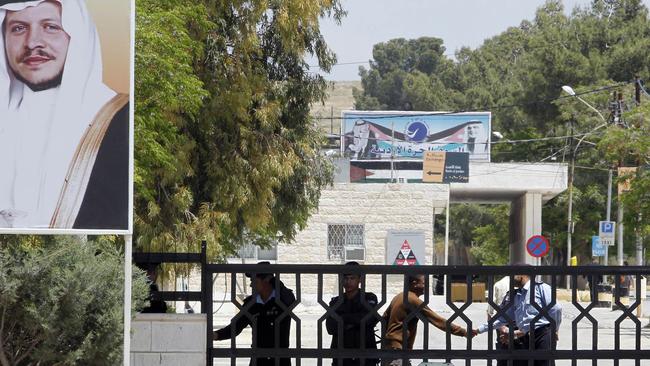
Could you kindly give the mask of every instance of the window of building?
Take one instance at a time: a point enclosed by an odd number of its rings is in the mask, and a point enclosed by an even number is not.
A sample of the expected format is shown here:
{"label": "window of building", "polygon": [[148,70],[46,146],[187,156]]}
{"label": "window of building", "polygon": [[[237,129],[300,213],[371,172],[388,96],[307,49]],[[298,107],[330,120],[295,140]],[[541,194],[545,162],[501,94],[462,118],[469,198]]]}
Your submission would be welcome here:
{"label": "window of building", "polygon": [[231,259],[244,259],[258,261],[277,261],[277,243],[269,248],[261,248],[255,245],[251,244],[247,244],[239,248],[236,255]]}
{"label": "window of building", "polygon": [[365,258],[364,241],[364,225],[340,224],[330,224],[328,227],[328,236],[327,251],[329,260],[354,260],[361,261]]}

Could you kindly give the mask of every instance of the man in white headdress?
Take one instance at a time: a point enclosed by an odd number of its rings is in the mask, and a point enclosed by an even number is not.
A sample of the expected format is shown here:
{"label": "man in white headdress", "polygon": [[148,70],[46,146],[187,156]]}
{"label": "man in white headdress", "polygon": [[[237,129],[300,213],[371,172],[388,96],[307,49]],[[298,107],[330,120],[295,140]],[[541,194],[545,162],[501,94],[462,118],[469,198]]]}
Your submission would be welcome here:
{"label": "man in white headdress", "polygon": [[486,141],[479,141],[483,136],[483,123],[478,120],[467,121],[466,133],[465,137],[466,143],[466,151],[472,154],[482,154],[486,152],[488,146]]}
{"label": "man in white headdress", "polygon": [[0,228],[128,229],[128,170],[129,152],[128,95],[118,94],[103,84],[100,43],[95,26],[86,8],[85,0],[48,0],[26,1],[0,0],[1,48],[4,54],[0,60]]}

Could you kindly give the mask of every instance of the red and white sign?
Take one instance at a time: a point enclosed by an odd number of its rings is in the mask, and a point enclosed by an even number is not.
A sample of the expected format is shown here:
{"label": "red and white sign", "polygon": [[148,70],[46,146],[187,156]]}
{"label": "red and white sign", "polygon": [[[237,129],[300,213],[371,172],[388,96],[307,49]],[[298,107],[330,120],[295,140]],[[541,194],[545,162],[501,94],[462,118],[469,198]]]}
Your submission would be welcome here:
{"label": "red and white sign", "polygon": [[404,241],[399,251],[393,264],[403,266],[417,265],[419,264],[415,255],[408,240],[404,240]]}

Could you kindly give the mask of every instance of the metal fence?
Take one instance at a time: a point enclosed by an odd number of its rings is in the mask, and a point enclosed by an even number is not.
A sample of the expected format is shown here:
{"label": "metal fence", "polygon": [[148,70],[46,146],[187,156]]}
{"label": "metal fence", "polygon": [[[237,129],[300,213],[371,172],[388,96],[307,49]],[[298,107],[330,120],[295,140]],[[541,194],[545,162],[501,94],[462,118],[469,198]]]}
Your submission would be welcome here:
{"label": "metal fence", "polygon": [[[239,273],[275,273],[276,279],[289,280],[295,284],[296,301],[292,304],[281,305],[283,313],[278,316],[278,321],[288,317],[294,322],[296,329],[292,347],[259,348],[253,343],[251,347],[238,345],[242,343],[233,337],[228,348],[215,348],[213,342],[208,342],[208,365],[213,365],[214,359],[229,358],[234,366],[237,358],[251,358],[254,365],[256,357],[275,357],[277,365],[280,357],[293,358],[295,366],[300,366],[303,359],[315,359],[320,366],[324,359],[354,358],[359,359],[394,359],[398,358],[430,360],[464,360],[466,365],[478,364],[477,360],[529,360],[528,364],[533,365],[533,360],[570,360],[572,365],[576,365],[578,360],[591,360],[595,366],[598,360],[613,360],[614,365],[618,365],[622,359],[633,360],[635,365],[642,365],[641,360],[650,360],[650,349],[642,346],[642,323],[635,313],[637,307],[641,306],[641,277],[650,274],[649,267],[535,267],[529,266],[507,267],[457,266],[449,267],[435,266],[399,267],[395,266],[371,265],[354,267],[339,265],[232,265],[208,264],[206,271],[210,273],[222,273],[231,277],[232,289]],[[426,274],[424,300],[425,305],[430,302],[430,291],[429,281],[432,275],[465,276],[467,302],[455,303],[451,301],[451,282],[446,283],[446,305],[454,312],[448,317],[447,328],[455,321],[471,330],[479,326],[464,314],[471,304],[484,299],[473,299],[472,285],[478,277],[487,280],[488,303],[497,310],[497,316],[505,314],[507,308],[502,309],[492,300],[494,280],[506,275],[510,276],[524,274],[547,279],[553,291],[551,300],[545,307],[530,301],[540,313],[532,323],[544,317],[550,318],[548,312],[556,302],[556,291],[559,280],[569,275],[572,281],[571,302],[579,314],[572,320],[571,349],[535,350],[533,336],[526,350],[514,349],[512,339],[509,343],[509,349],[501,350],[494,349],[493,331],[487,332],[487,349],[474,349],[474,339],[469,335],[461,348],[452,346],[451,334],[447,332],[444,346],[429,348],[429,334],[427,326],[422,333],[424,340],[422,349],[407,350],[341,349],[331,349],[323,341],[323,321],[336,311],[336,306],[330,307],[323,295],[323,275],[334,275],[339,276],[343,273],[357,273],[365,276],[376,275],[382,278],[380,288],[367,288],[364,280],[361,285],[361,291],[381,292],[381,300],[375,307],[369,307],[367,319],[374,318],[379,320],[383,335],[386,328],[386,320],[382,318],[379,311],[395,294],[387,293],[387,275],[404,276],[404,291],[407,290],[407,275]],[[587,303],[579,301],[577,287],[578,277],[585,276],[595,278],[604,275],[628,275],[633,276],[635,284],[635,301],[626,305],[622,303],[620,281],[615,282],[612,301],[622,310],[614,325],[614,347],[610,349],[598,349],[599,320],[590,313],[599,303],[596,297]],[[323,315],[317,320],[317,346],[307,347],[302,344],[301,320],[293,311],[301,302],[301,277],[307,274],[316,276],[318,283],[318,303],[322,307]],[[627,319],[635,323],[633,338],[626,334],[635,344],[621,344],[621,323]],[[240,303],[233,292],[231,300],[240,311],[233,319],[232,324],[241,317],[250,317],[254,329],[256,319],[248,311],[250,307]],[[579,333],[578,325],[584,318],[593,325],[591,335]],[[588,349],[578,349],[578,337],[592,337],[592,347]],[[417,317],[426,323],[420,307],[413,311],[409,318]],[[213,318],[208,316],[208,340],[212,337]],[[212,314],[212,299],[209,297],[207,313]],[[530,294],[534,293],[535,281],[531,281],[532,287]],[[551,318],[552,331],[556,331],[556,326]]]}
{"label": "metal fence", "polygon": [[[335,265],[283,265],[209,264],[205,262],[205,248],[202,254],[189,255],[186,262],[202,263],[202,293],[160,293],[160,298],[167,300],[196,300],[200,297],[203,313],[207,313],[207,365],[212,366],[217,361],[234,366],[247,359],[255,366],[258,358],[270,358],[279,366],[281,358],[290,358],[292,365],[299,366],[307,364],[325,365],[345,359],[408,359],[453,361],[455,365],[484,365],[491,360],[507,360],[508,366],[517,360],[528,360],[527,365],[534,366],[534,360],[558,360],[573,365],[588,363],[598,365],[600,360],[607,360],[614,365],[650,365],[649,331],[635,313],[642,303],[642,277],[650,274],[649,267],[617,267],[595,266],[580,267],[520,266],[487,267],[477,266],[396,266],[374,265],[351,266]],[[467,337],[460,343],[446,331],[444,341],[431,346],[429,329],[426,325],[417,335],[423,339],[422,346],[412,350],[367,349],[362,345],[359,349],[339,348],[331,349],[323,332],[325,319],[329,316],[335,317],[341,330],[342,320],[335,313],[341,301],[331,307],[324,291],[327,276],[342,279],[342,273],[362,274],[361,292],[375,292],[380,300],[375,306],[365,305],[369,313],[362,321],[378,320],[377,331],[384,335],[387,325],[381,311],[399,291],[407,291],[408,275],[425,274],[424,304],[431,304],[432,278],[464,278],[465,302],[453,302],[451,296],[453,284],[447,280],[444,302],[447,307],[447,330],[454,322],[470,330],[479,327],[478,321],[472,322],[467,313],[472,304],[485,301],[484,297],[476,299],[472,284],[484,280],[487,290],[487,303],[496,309],[496,316],[504,315],[510,305],[502,309],[493,300],[493,285],[501,276],[529,275],[551,286],[552,299],[544,306],[530,301],[540,314],[533,320],[533,324],[543,318],[549,319],[552,332],[558,327],[549,315],[549,310],[557,301],[558,283],[568,276],[571,280],[570,301],[560,303],[565,307],[571,306],[574,312],[571,321],[571,346],[549,350],[535,350],[534,336],[526,349],[515,349],[511,338],[506,349],[495,349],[495,339],[493,330],[477,337],[487,337],[487,345],[478,346],[477,338]],[[243,303],[236,293],[238,277],[245,273],[274,273],[276,281],[290,282],[296,299],[291,305],[277,302],[282,311],[277,317],[277,323],[289,318],[293,334],[290,347],[280,347],[278,342],[271,348],[257,347],[255,339],[258,318],[249,313],[252,303]],[[621,311],[613,314],[613,347],[599,347],[600,332],[598,315],[593,312],[600,304],[596,296],[589,301],[581,301],[577,287],[579,277],[590,277],[595,282],[602,275],[615,276],[632,276],[635,290],[632,294],[635,300],[625,304],[621,295],[621,281],[615,281],[612,290],[612,301]],[[232,326],[239,319],[246,317],[251,324],[252,336],[233,337],[226,344],[212,341],[215,313],[213,296],[217,273],[228,278],[230,303],[238,313],[229,321]],[[296,314],[296,310],[304,300],[303,279],[307,276],[316,280],[317,303],[322,313],[311,327],[316,329],[315,344],[303,341],[314,334],[304,334],[303,319]],[[180,254],[155,256],[155,262],[179,262]],[[427,322],[421,308],[413,308],[407,319],[418,319]],[[403,286],[397,291],[389,284],[397,279]],[[584,321],[592,325],[591,333],[584,329]],[[591,338],[591,346],[580,345],[586,338]],[[633,323],[633,327],[621,327],[624,321]],[[532,287],[530,294],[534,293],[535,281],[531,281]],[[252,287],[252,297],[257,294]],[[365,280],[372,277],[376,280]]]}

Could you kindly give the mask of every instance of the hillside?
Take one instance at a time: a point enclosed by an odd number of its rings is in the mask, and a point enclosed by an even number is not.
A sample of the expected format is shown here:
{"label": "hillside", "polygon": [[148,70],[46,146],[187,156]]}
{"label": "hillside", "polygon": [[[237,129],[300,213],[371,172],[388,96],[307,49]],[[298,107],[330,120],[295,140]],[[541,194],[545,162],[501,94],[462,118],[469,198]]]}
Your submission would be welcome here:
{"label": "hillside", "polygon": [[340,118],[342,110],[347,110],[354,109],[353,88],[361,89],[361,81],[339,81],[337,82],[332,82],[328,90],[328,97],[324,104],[320,103],[311,105],[312,114],[317,120],[322,129],[328,133],[334,133],[338,134],[340,131]]}

